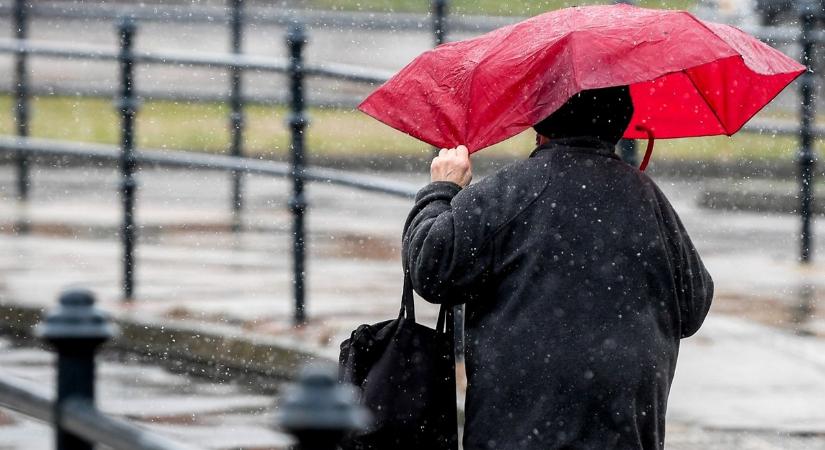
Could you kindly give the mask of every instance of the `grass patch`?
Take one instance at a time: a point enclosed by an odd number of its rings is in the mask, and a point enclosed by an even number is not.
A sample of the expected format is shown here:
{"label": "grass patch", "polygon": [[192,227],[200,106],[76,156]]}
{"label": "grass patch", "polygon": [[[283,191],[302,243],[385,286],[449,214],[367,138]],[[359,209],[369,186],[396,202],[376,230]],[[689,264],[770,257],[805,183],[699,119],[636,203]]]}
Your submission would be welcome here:
{"label": "grass patch", "polygon": [[[556,0],[510,0],[506,1],[496,0],[449,0],[450,13],[456,15],[532,16],[549,11],[572,6],[604,4],[604,1],[590,0],[578,1]],[[358,11],[416,12],[421,13],[429,11],[431,2],[424,0],[312,0],[307,3],[313,8]],[[638,3],[644,7],[674,9],[687,9],[696,4],[694,0],[643,0]]]}
{"label": "grass patch", "polygon": [[[224,104],[181,103],[169,101],[149,101],[144,103],[138,115],[136,129],[138,146],[147,148],[178,149],[218,153],[226,152],[229,144],[228,109]],[[311,109],[311,123],[306,133],[309,156],[342,157],[361,157],[428,156],[431,151],[427,145],[394,130],[356,111]],[[98,143],[117,144],[119,140],[119,120],[112,102],[102,99],[63,97],[35,97],[32,102],[31,136],[36,137]],[[671,159],[717,161],[752,160],[791,160],[797,148],[796,138],[742,133],[732,138],[720,137],[667,140],[657,141],[654,161]],[[244,152],[249,156],[282,157],[287,153],[289,136],[285,122],[287,111],[282,107],[252,105],[246,109],[247,123]],[[528,131],[478,154],[482,158],[513,158],[526,156],[533,149],[534,135]],[[0,95],[0,134],[14,134],[11,97]]]}

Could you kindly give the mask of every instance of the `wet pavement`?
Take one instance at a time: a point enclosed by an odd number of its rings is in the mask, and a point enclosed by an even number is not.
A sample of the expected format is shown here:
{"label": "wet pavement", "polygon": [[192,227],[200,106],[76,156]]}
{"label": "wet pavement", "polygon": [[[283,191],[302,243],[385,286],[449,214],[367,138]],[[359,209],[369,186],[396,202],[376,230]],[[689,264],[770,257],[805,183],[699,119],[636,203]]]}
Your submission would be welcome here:
{"label": "wet pavement", "polygon": [[[0,300],[44,307],[52,306],[61,288],[77,284],[94,289],[103,307],[119,317],[151,317],[171,324],[180,321],[230,328],[240,335],[275,335],[335,358],[338,343],[356,326],[396,316],[401,284],[398,240],[410,202],[328,185],[309,185],[308,325],[297,330],[290,325],[292,310],[290,275],[290,217],[286,208],[288,185],[284,180],[249,177],[244,233],[230,234],[228,176],[222,173],[142,170],[138,212],[142,240],[138,247],[137,298],[127,306],[120,301],[120,249],[115,235],[120,214],[115,170],[82,168],[60,169],[38,167],[34,176],[34,200],[23,208],[12,198],[13,170],[0,166],[0,226]],[[825,448],[825,347],[822,309],[825,278],[825,264],[802,268],[796,263],[797,219],[793,216],[704,210],[695,205],[703,183],[658,179],[684,221],[716,282],[717,296],[710,317],[698,335],[683,342],[670,404],[668,448],[770,449]],[[11,231],[22,218],[31,222],[31,234],[16,237]],[[419,185],[425,181],[421,175],[397,174],[391,177]],[[434,323],[435,308],[422,304],[424,323]],[[825,255],[825,244],[819,239],[814,255]],[[815,223],[816,236],[825,235],[825,224]]]}

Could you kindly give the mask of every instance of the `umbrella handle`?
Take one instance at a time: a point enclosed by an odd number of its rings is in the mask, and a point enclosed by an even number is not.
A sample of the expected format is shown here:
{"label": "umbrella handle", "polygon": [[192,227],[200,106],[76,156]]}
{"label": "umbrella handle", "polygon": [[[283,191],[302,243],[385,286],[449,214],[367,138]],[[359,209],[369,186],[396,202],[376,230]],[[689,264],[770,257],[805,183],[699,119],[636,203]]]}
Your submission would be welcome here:
{"label": "umbrella handle", "polygon": [[644,157],[639,167],[640,171],[644,171],[648,165],[654,146],[655,138],[652,130],[644,125],[637,125],[635,130],[645,132],[647,135],[648,142]]}

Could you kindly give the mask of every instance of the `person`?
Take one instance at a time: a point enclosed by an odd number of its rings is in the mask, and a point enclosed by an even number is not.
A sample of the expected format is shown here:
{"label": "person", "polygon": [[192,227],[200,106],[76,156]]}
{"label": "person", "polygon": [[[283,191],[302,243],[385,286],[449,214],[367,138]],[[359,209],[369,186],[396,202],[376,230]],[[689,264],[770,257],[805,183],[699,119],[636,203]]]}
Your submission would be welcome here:
{"label": "person", "polygon": [[470,186],[472,168],[465,146],[441,150],[430,166],[432,182],[418,192],[403,238],[403,259],[415,290],[427,301],[440,304],[465,304],[467,390],[465,408],[464,443],[465,450],[492,449],[661,449],[664,445],[667,400],[681,339],[696,333],[710,308],[714,285],[676,212],[656,184],[645,174],[622,161],[613,151],[634,114],[629,89],[625,86],[581,92],[536,126],[538,144],[530,157],[512,164]]}

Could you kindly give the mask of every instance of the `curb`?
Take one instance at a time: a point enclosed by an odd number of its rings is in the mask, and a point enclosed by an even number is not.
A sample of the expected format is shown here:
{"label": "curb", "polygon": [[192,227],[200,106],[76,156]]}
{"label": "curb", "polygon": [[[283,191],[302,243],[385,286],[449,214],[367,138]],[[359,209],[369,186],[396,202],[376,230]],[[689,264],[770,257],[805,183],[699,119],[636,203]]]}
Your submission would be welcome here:
{"label": "curb", "polygon": [[[318,351],[272,337],[245,332],[241,334],[233,328],[219,325],[188,323],[184,321],[161,322],[130,317],[116,317],[112,320],[120,329],[120,333],[109,343],[107,347],[149,358],[156,362],[170,364],[178,368],[186,369],[200,376],[224,380],[260,377],[281,380],[294,380],[305,365],[311,362],[334,363],[332,359]],[[0,333],[7,334],[24,341],[35,341],[33,331],[43,315],[43,309],[0,301]]]}

